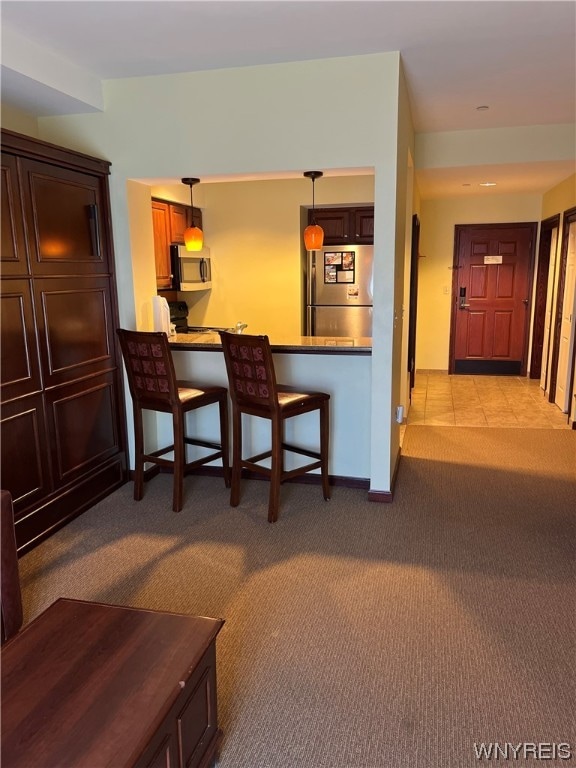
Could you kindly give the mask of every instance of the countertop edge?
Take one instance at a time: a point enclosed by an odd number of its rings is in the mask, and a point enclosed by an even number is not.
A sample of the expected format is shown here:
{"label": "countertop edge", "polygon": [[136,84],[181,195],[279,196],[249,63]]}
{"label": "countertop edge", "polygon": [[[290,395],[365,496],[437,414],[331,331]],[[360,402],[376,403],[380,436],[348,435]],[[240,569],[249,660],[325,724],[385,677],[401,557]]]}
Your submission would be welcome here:
{"label": "countertop edge", "polygon": [[[271,349],[274,354],[305,354],[316,355],[320,354],[327,355],[360,355],[369,356],[373,353],[371,346],[356,339],[351,339],[349,343],[337,339],[333,340],[329,337],[320,337],[326,340],[317,344],[309,340],[315,337],[301,337],[308,341],[301,343],[283,342],[277,343],[271,342]],[[182,339],[179,333],[177,338],[169,339],[171,349],[182,351],[198,351],[221,352],[222,348],[220,341],[205,341]]]}

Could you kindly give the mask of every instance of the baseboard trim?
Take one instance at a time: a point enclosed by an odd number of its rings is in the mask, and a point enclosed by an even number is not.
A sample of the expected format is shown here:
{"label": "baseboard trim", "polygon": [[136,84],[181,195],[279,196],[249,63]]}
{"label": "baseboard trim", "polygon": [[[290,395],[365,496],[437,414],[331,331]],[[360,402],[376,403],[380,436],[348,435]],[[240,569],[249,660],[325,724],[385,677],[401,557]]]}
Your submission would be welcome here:
{"label": "baseboard trim", "polygon": [[368,495],[368,500],[371,501],[381,503],[392,503],[394,499],[394,494],[396,486],[396,482],[400,464],[402,453],[400,448],[397,455],[394,469],[391,482],[391,491],[383,491],[369,490]]}
{"label": "baseboard trim", "polygon": [[[332,487],[342,487],[359,489],[368,491],[368,500],[383,503],[391,503],[394,497],[394,493],[401,457],[401,448],[397,456],[390,491],[379,491],[370,489],[370,480],[366,478],[330,475],[329,482]],[[317,485],[321,485],[321,476],[317,474],[306,474],[287,480],[288,483],[293,483]],[[206,466],[197,468],[187,474],[192,474],[215,477],[223,477],[223,471],[221,467],[213,467]],[[155,466],[145,471],[144,475],[145,483],[160,473],[172,474],[171,470]],[[242,479],[247,479],[267,481],[265,477],[258,473],[242,470]],[[130,470],[129,476],[132,481],[134,480],[134,471]]]}

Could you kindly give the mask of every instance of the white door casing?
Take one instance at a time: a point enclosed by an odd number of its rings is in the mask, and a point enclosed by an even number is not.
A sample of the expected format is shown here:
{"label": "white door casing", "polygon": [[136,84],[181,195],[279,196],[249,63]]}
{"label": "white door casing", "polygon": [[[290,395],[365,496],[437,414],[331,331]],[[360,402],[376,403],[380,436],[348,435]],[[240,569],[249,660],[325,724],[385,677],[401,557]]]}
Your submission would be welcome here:
{"label": "white door casing", "polygon": [[574,341],[576,286],[576,222],[572,222],[569,228],[563,303],[560,333],[555,402],[562,411],[567,413],[569,409],[569,399],[570,395],[569,388],[571,371],[570,366]]}
{"label": "white door casing", "polygon": [[543,390],[548,391],[548,371],[551,348],[550,342],[552,330],[552,322],[554,306],[556,276],[557,249],[558,239],[558,227],[554,227],[552,231],[550,249],[547,291],[542,357],[540,385]]}

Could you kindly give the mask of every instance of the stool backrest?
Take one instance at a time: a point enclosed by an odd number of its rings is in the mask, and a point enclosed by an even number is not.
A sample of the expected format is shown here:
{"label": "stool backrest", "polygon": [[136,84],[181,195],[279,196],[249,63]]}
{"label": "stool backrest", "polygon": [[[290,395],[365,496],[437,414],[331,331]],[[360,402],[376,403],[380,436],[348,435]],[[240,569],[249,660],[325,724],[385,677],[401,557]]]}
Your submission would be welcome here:
{"label": "stool backrest", "polygon": [[277,401],[277,391],[275,374],[272,355],[268,337],[264,335],[255,335],[235,334],[227,332],[220,332],[229,383],[229,390],[232,402],[241,405],[249,405],[269,407],[275,408]]}
{"label": "stool backrest", "polygon": [[117,329],[126,369],[131,396],[136,401],[144,408],[152,408],[156,405],[173,405],[179,402],[177,381],[167,335],[163,332],[148,332]]}

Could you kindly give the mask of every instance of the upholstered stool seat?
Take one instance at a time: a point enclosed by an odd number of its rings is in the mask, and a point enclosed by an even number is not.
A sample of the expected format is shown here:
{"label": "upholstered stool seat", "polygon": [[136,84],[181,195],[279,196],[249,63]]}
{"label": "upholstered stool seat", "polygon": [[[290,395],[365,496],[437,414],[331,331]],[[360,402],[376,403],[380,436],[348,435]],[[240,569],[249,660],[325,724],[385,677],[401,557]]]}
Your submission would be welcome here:
{"label": "upholstered stool seat", "polygon": [[[306,391],[296,387],[277,384],[271,350],[268,337],[220,332],[227,371],[232,407],[233,431],[231,505],[238,506],[240,499],[240,483],[242,468],[262,474],[270,479],[268,517],[269,523],[278,520],[280,485],[284,481],[320,468],[324,500],[330,499],[328,466],[329,420],[329,405],[330,395],[324,392]],[[319,451],[314,451],[284,442],[284,424],[287,419],[316,410],[319,412]],[[242,414],[260,417],[269,420],[271,424],[271,450],[246,458],[242,457]],[[284,469],[284,455],[286,451],[312,458],[313,462],[288,470]],[[259,462],[271,458],[270,467],[262,466]]]}
{"label": "upholstered stool seat", "polygon": [[[162,332],[146,332],[117,329],[119,337],[133,403],[135,443],[134,499],[141,500],[143,496],[145,463],[172,468],[174,474],[173,497],[173,510],[179,512],[183,505],[183,477],[192,469],[221,458],[225,485],[230,488],[228,420],[228,398],[226,388],[214,385],[204,386],[192,381],[177,380],[170,348],[166,334]],[[172,414],[174,443],[149,453],[145,453],[142,413],[144,409]],[[186,415],[190,411],[217,403],[219,410],[220,433],[219,442],[186,435]],[[190,461],[186,461],[186,445],[198,446],[212,450],[209,454]],[[173,460],[163,457],[171,451],[174,455]]]}

